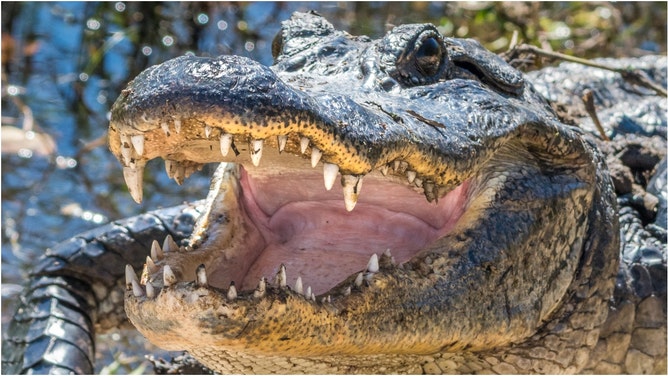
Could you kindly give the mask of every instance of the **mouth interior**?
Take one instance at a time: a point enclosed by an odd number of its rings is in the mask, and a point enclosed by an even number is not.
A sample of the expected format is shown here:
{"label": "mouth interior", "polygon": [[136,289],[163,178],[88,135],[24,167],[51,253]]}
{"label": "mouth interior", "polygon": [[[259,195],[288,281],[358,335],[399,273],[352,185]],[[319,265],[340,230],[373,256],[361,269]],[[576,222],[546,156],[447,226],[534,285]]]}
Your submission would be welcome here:
{"label": "mouth interior", "polygon": [[345,209],[340,188],[326,191],[319,168],[279,169],[273,166],[269,168],[242,167],[240,182],[241,192],[239,200],[245,216],[245,223],[253,228],[244,243],[250,245],[243,256],[254,259],[246,271],[227,271],[236,277],[237,284],[243,290],[253,290],[262,277],[273,278],[282,263],[286,266],[288,273],[288,284],[292,286],[299,275],[317,296],[324,293],[354,273],[364,270],[372,254],[380,255],[388,249],[397,263],[403,263],[433,242],[450,231],[464,212],[468,182],[464,183],[435,202],[430,203],[404,179],[374,173],[364,176],[363,185],[355,209],[349,212]]}

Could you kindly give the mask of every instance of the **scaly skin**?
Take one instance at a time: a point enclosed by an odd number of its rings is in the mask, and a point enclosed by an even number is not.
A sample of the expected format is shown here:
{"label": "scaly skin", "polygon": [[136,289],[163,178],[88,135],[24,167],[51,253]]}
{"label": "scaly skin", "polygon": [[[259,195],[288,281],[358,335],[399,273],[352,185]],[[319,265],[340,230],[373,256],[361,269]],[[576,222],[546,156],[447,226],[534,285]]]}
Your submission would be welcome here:
{"label": "scaly skin", "polygon": [[[275,46],[276,64],[271,70],[241,57],[225,56],[214,59],[183,57],[146,70],[132,82],[113,106],[109,146],[122,163],[129,188],[136,201],[141,199],[141,172],[146,161],[158,157],[168,160],[178,182],[200,163],[228,161],[238,164],[220,166],[211,186],[207,210],[187,248],[161,255],[154,249],[155,265],[146,267],[141,283],[129,272],[125,307],[131,321],[149,340],[167,349],[186,349],[207,366],[221,372],[466,372],[478,369],[500,372],[575,372],[583,369],[606,316],[617,266],[619,242],[614,197],[602,158],[577,130],[562,125],[522,76],[474,42],[443,38],[430,25],[406,25],[395,29],[378,43],[337,32],[319,16],[298,14],[285,23]],[[266,253],[252,251],[262,229],[253,215],[253,200],[265,188],[259,181],[302,176],[307,187],[313,174],[300,155],[304,138],[313,159],[341,172],[346,208],[354,221],[355,207],[388,205],[382,191],[404,186],[400,200],[411,200],[415,194],[400,176],[410,170],[422,184],[416,188],[430,201],[459,201],[453,225],[413,253],[392,249],[400,260],[396,264],[389,254],[347,272],[348,276],[309,295],[281,264],[292,260],[275,261],[273,285],[262,279],[255,289],[243,278]],[[319,277],[301,264],[295,266],[308,284]],[[366,202],[359,183],[362,176],[375,195]],[[375,172],[395,163],[399,167],[387,178]],[[278,192],[268,202],[290,205]],[[449,210],[434,203],[426,212]],[[226,150],[231,138],[236,156]],[[244,279],[242,289],[229,283]]]}
{"label": "scaly skin", "polygon": [[[244,58],[222,57],[217,59],[179,58],[145,71],[132,82],[113,107],[109,145],[122,164],[132,197],[141,200],[141,169],[148,159],[160,157],[170,161],[166,170],[179,182],[203,162],[224,161],[213,178],[205,208],[185,247],[153,245],[141,280],[132,271],[144,261],[140,254],[126,273],[125,308],[132,323],[153,342],[168,349],[186,349],[205,364],[221,372],[248,373],[459,373],[482,372],[510,373],[665,372],[665,284],[655,279],[655,266],[619,264],[619,244],[615,198],[602,155],[578,130],[562,125],[524,77],[474,42],[444,38],[428,25],[404,25],[376,42],[338,32],[319,16],[296,14],[284,26],[274,46],[276,64],[270,70]],[[308,217],[317,232],[340,217],[355,225],[340,228],[331,241],[338,244],[335,260],[320,252],[317,264],[301,262],[299,252],[281,253],[282,247],[266,246],[277,252],[256,251],[269,243],[254,206],[308,204],[327,209],[310,218],[303,210],[289,213]],[[447,211],[450,223],[418,247],[405,245],[396,233],[405,230],[414,238],[422,237],[419,225],[404,230],[392,215],[403,210],[433,224]],[[325,165],[325,185],[340,173],[344,193],[327,193],[304,157]],[[109,286],[101,287],[94,277],[78,276],[64,285],[76,287],[82,277],[104,303]],[[92,305],[88,314],[99,328],[114,321]],[[54,360],[48,349],[43,356],[25,357],[43,362],[36,367],[24,364],[22,370],[36,369]],[[248,282],[245,277],[267,274],[274,281]],[[308,237],[304,255],[323,245]],[[283,241],[285,247],[304,235],[295,231]],[[654,288],[645,289],[643,273],[651,273]],[[4,357],[3,370],[22,361]],[[85,365],[66,365],[63,369],[85,372]],[[414,46],[414,39],[430,45],[426,51]],[[67,264],[53,274],[71,275]],[[268,257],[273,268],[256,269]],[[363,226],[361,237],[346,234]],[[350,249],[365,248],[362,258]],[[376,210],[384,215],[369,222]],[[662,263],[665,282],[665,250]]]}

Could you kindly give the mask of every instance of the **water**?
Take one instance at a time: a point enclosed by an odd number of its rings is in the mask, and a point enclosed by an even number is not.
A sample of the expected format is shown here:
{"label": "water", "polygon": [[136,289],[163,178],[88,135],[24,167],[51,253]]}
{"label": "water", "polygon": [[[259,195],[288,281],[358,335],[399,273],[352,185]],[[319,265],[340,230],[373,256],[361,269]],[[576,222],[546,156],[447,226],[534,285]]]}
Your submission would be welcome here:
{"label": "water", "polygon": [[[131,199],[124,184],[119,164],[107,149],[105,138],[110,107],[126,83],[146,67],[189,52],[212,56],[235,53],[271,65],[271,42],[281,24],[292,12],[315,9],[341,29],[374,37],[381,36],[391,25],[409,22],[432,22],[449,34],[480,37],[490,46],[505,48],[514,28],[498,15],[501,5],[486,2],[467,8],[467,4],[425,3],[262,3],[236,4],[171,2],[159,5],[118,2],[105,3],[73,2],[2,3],[2,309],[2,328],[11,319],[18,294],[31,266],[47,248],[58,242],[112,220],[135,215],[148,210],[203,198],[213,166],[189,178],[186,185],[178,186],[165,175],[162,162],[154,161],[147,166],[144,184],[144,201],[139,206]],[[129,360],[125,357],[152,350],[137,338],[111,333],[99,348],[102,358],[99,366],[112,365],[114,357],[129,365],[125,372],[140,366],[142,357]],[[665,46],[665,32],[655,37],[649,33],[633,46]],[[578,45],[572,39],[553,41],[565,46]],[[657,8],[658,19],[666,20],[664,6]],[[549,9],[559,9],[559,5],[543,5]]]}

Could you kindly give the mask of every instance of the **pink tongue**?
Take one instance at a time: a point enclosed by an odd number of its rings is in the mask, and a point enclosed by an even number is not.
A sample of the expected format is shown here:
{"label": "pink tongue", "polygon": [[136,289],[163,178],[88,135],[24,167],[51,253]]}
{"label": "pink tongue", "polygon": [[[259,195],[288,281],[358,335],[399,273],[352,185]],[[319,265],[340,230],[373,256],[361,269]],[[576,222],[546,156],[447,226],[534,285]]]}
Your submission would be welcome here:
{"label": "pink tongue", "polygon": [[301,276],[304,287],[310,286],[316,295],[324,293],[349,276],[366,268],[370,256],[375,253],[379,256],[389,248],[398,264],[407,261],[420,250],[449,231],[463,212],[465,197],[461,186],[435,204],[427,203],[424,197],[405,185],[385,181],[381,178],[365,177],[363,188],[357,204],[352,213],[345,210],[341,189],[325,190],[319,173],[307,174],[300,170],[298,175],[284,172],[254,174],[252,178],[244,169],[241,176],[242,203],[249,218],[259,230],[264,240],[265,246],[247,273],[241,285],[242,290],[251,290],[255,288],[259,279],[264,276],[272,282],[281,264],[286,266],[289,286],[294,286],[297,277]]}
{"label": "pink tongue", "polygon": [[292,287],[298,276],[301,276],[305,287],[310,285],[316,295],[325,292],[352,274],[364,270],[371,255],[375,252],[379,256],[389,248],[398,263],[406,261],[415,253],[426,246],[426,242],[436,237],[438,231],[420,220],[410,215],[390,211],[384,208],[361,203],[356,206],[354,212],[347,212],[340,201],[329,200],[324,202],[307,201],[290,203],[280,208],[268,221],[269,231],[263,231],[263,235],[268,242],[267,246],[251,268],[244,280],[243,289],[252,289],[262,276],[273,278],[281,263],[285,264],[288,274],[288,282]]}

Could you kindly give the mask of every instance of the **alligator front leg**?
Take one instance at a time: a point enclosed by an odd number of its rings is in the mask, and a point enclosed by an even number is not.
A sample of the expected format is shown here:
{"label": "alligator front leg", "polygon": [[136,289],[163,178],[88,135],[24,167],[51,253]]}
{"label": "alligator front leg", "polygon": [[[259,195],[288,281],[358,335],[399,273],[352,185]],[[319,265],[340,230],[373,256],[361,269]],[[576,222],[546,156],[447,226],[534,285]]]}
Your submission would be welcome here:
{"label": "alligator front leg", "polygon": [[[170,234],[177,242],[190,235],[199,209],[194,205],[184,205],[177,207],[148,213],[122,220],[82,233],[47,250],[30,275],[30,281],[7,332],[3,334],[2,373],[35,373],[39,374],[60,373],[90,374],[94,372],[95,342],[95,333],[105,331],[125,324],[127,320],[123,307],[123,290],[125,283],[123,265],[130,263],[139,269],[145,261],[145,250],[156,237],[162,239]],[[89,272],[95,264],[95,273]]]}

